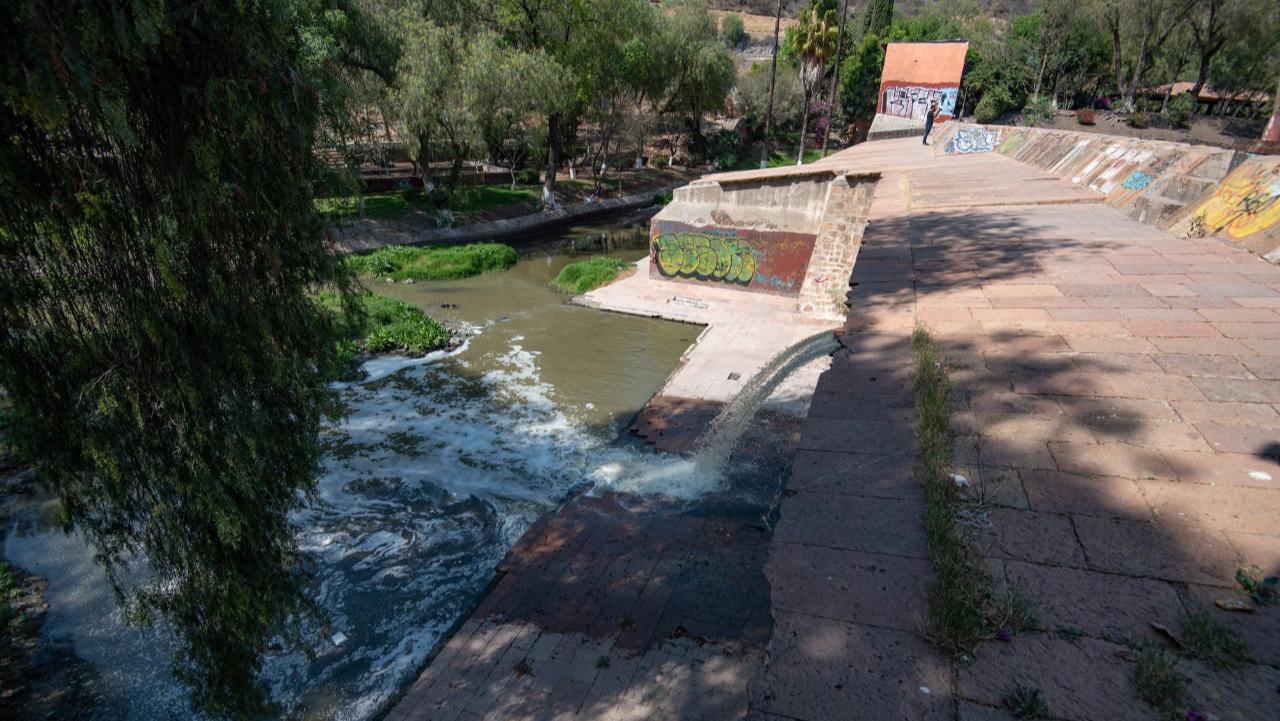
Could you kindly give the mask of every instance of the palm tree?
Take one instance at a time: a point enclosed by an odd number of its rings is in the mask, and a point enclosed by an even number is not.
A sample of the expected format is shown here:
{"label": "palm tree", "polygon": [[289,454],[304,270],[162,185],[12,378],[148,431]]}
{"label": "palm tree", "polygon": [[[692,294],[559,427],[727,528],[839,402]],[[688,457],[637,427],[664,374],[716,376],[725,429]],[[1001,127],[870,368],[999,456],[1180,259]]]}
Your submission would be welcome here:
{"label": "palm tree", "polygon": [[839,24],[837,15],[834,10],[821,11],[818,7],[812,7],[797,28],[795,39],[795,48],[800,61],[800,75],[804,91],[804,108],[797,161],[797,166],[803,163],[804,144],[811,99],[823,76],[827,62],[835,53],[839,37]]}
{"label": "palm tree", "polygon": [[845,36],[844,27],[847,18],[848,0],[843,0],[838,28],[838,39],[835,60],[831,78],[828,105],[828,125],[827,130],[823,135],[822,151],[821,155],[825,156],[829,139],[831,134],[831,120],[834,116],[837,106],[839,76],[843,42]]}

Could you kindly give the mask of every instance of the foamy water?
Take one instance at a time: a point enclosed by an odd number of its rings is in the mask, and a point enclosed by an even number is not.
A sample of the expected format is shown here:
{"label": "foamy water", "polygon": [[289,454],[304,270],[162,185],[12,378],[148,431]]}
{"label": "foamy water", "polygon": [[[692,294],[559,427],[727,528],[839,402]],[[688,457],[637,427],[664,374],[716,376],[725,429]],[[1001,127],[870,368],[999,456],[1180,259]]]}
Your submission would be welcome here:
{"label": "foamy water", "polygon": [[[552,401],[553,389],[541,380],[537,355],[515,334],[503,352],[463,360],[468,346],[418,359],[388,357],[366,362],[364,380],[338,385],[350,414],[322,436],[328,447],[314,497],[292,517],[300,547],[316,575],[310,591],[327,617],[327,627],[308,629],[316,654],[310,661],[302,652],[268,657],[264,671],[275,697],[294,718],[369,719],[409,681],[436,643],[482,591],[497,563],[528,525],[579,487],[693,499],[723,486],[719,472],[699,472],[692,460],[618,446],[591,432]],[[103,579],[80,540],[26,523],[7,540],[6,556],[50,581],[47,634],[73,639],[77,653],[104,673],[104,702],[96,718],[140,720],[188,718],[185,689],[172,680],[166,663],[138,664],[138,658],[167,659],[172,649],[164,633],[123,627]]]}

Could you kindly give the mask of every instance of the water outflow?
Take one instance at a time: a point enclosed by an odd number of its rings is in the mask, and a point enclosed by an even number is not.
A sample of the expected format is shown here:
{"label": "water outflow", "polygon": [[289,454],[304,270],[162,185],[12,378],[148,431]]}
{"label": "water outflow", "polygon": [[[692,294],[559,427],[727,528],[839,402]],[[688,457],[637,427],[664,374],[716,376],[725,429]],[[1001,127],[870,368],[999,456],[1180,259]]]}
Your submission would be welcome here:
{"label": "water outflow", "polygon": [[835,351],[840,345],[831,331],[825,331],[808,337],[784,350],[773,358],[747,382],[739,393],[711,423],[698,442],[694,454],[694,466],[702,475],[713,475],[720,473],[738,441],[745,432],[752,419],[780,384],[792,373],[809,363]]}

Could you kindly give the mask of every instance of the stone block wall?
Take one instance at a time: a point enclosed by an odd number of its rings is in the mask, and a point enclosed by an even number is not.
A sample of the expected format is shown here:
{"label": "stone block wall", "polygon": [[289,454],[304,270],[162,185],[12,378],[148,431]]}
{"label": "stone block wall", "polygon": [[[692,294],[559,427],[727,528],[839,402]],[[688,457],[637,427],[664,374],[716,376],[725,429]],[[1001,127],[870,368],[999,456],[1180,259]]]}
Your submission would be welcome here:
{"label": "stone block wall", "polygon": [[873,179],[839,176],[829,183],[827,199],[819,224],[817,236],[806,274],[797,299],[798,309],[805,314],[837,321],[845,319],[847,309],[845,303],[850,279],[861,244],[875,183]]}

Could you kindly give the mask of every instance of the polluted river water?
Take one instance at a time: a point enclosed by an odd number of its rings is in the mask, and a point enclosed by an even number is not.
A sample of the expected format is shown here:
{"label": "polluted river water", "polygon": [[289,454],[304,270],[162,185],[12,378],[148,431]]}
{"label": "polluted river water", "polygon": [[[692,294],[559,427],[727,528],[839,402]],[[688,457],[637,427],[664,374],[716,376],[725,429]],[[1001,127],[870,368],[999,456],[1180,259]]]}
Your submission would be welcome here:
{"label": "polluted river water", "polygon": [[[315,656],[282,651],[268,655],[263,672],[286,719],[372,719],[413,677],[431,651],[482,594],[499,560],[531,523],[577,491],[616,490],[688,503],[724,487],[724,478],[705,463],[651,451],[625,433],[627,424],[657,390],[698,335],[699,327],[576,307],[547,285],[567,262],[594,254],[637,260],[648,248],[644,226],[602,225],[561,230],[516,242],[522,260],[510,271],[455,281],[369,285],[372,290],[412,302],[455,329],[464,342],[455,349],[416,359],[385,357],[367,362],[363,380],[338,384],[349,414],[323,435],[327,448],[315,494],[291,517],[313,580],[308,590],[325,613],[326,626],[309,629]],[[94,699],[86,699],[77,717],[105,721],[191,719],[187,692],[169,673],[170,646],[163,631],[125,627],[107,585],[82,541],[57,531],[48,502],[30,498],[4,544],[8,559],[49,580],[45,640],[73,650],[96,674]],[[825,345],[820,341],[796,353],[809,359]]]}

